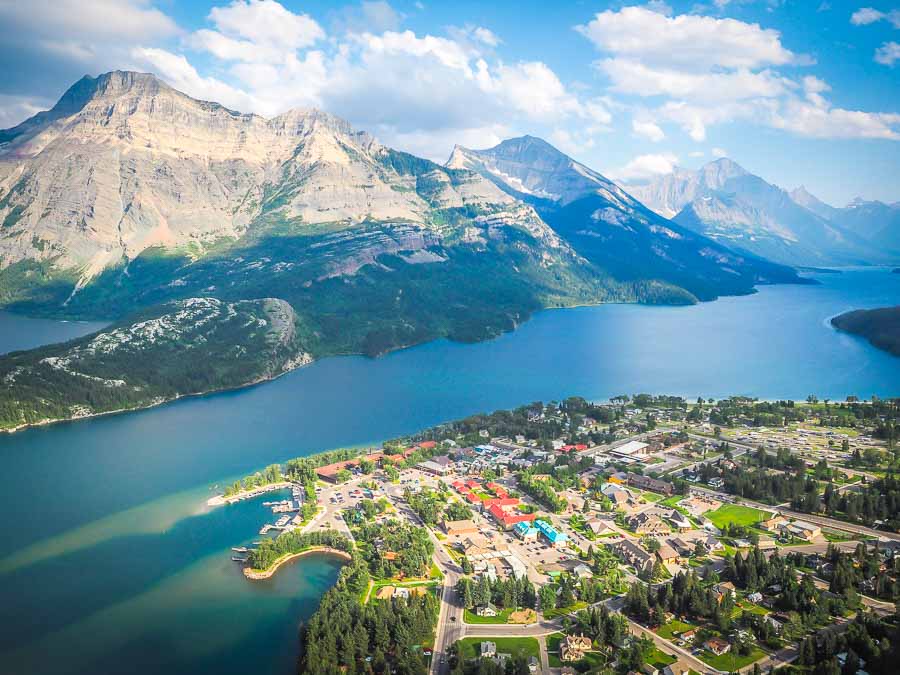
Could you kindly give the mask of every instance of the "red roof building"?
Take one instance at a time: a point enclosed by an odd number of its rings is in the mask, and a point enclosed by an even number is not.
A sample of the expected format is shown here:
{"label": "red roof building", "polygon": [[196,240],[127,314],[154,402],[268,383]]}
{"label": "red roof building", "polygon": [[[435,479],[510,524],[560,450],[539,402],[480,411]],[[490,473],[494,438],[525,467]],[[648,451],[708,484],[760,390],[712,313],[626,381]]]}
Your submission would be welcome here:
{"label": "red roof building", "polygon": [[506,510],[498,504],[492,504],[488,511],[503,529],[509,529],[519,522],[532,522],[535,518],[535,514],[513,513]]}

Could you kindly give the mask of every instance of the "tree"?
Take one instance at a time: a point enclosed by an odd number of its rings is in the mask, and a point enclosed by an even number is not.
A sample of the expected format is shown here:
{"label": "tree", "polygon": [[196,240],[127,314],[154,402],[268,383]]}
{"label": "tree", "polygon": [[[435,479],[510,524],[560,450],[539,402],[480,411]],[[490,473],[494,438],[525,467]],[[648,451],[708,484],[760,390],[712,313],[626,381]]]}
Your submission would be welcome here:
{"label": "tree", "polygon": [[554,586],[550,584],[548,584],[541,587],[539,592],[540,606],[542,612],[546,613],[547,611],[556,607],[556,590]]}

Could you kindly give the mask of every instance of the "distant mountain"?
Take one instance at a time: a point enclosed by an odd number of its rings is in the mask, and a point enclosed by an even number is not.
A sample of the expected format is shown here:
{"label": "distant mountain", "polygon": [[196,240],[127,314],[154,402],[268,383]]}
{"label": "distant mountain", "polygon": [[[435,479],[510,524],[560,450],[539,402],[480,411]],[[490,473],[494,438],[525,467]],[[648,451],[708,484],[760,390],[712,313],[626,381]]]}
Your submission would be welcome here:
{"label": "distant mountain", "polygon": [[507,140],[488,150],[473,150],[456,146],[446,164],[447,168],[476,170],[508,193],[533,205],[544,220],[583,257],[620,279],[658,279],[684,288],[700,299],[711,299],[721,294],[747,293],[757,283],[798,281],[794,271],[751,255],[736,253],[706,237],[680,226],[653,212],[613,182],[538,138],[527,136]]}
{"label": "distant mountain", "polygon": [[722,158],[707,164],[697,171],[681,170],[641,186],[627,187],[659,214],[675,213],[674,221],[698,233],[706,235],[735,250],[747,252],[788,265],[813,266],[864,264],[898,259],[892,253],[880,249],[852,230],[817,213],[827,211],[826,206],[804,191],[796,193],[795,198],[782,189],[748,172],[731,160]]}
{"label": "distant mountain", "polygon": [[371,354],[441,336],[472,340],[510,329],[541,307],[608,301],[685,302],[688,293],[665,283],[621,283],[579,256],[529,207],[475,172],[451,169],[387,147],[342,120],[318,110],[296,110],[268,119],[186,96],[149,74],[116,71],[77,82],[52,109],[0,134],[0,305],[31,313],[114,318],[170,300],[201,296],[230,300],[274,297],[288,301],[298,314],[307,350],[315,355],[364,351]]}
{"label": "distant mountain", "polygon": [[863,238],[869,243],[884,250],[900,251],[900,202],[889,204],[879,201],[867,201],[858,197],[842,208],[836,208],[821,201],[802,186],[789,193],[794,201],[830,221]]}

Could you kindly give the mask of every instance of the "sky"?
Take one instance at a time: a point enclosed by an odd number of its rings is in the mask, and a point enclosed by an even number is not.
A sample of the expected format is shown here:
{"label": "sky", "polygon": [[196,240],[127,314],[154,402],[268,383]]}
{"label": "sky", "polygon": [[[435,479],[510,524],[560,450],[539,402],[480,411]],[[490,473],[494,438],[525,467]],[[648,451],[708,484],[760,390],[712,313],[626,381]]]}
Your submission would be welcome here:
{"label": "sky", "polygon": [[245,112],[274,116],[296,106],[325,109],[376,135],[384,144],[444,163],[455,144],[484,149],[523,133],[542,137],[576,159],[622,183],[643,182],[681,167],[694,168],[723,155],[787,190],[802,184],[825,202],[841,207],[855,197],[900,202],[900,4],[874,0],[708,0],[704,3],[655,0],[646,3],[506,1],[495,2],[378,0],[352,3],[315,0],[0,0],[0,64],[0,129],[11,126],[48,107],[78,78],[121,68],[153,72],[182,92]]}

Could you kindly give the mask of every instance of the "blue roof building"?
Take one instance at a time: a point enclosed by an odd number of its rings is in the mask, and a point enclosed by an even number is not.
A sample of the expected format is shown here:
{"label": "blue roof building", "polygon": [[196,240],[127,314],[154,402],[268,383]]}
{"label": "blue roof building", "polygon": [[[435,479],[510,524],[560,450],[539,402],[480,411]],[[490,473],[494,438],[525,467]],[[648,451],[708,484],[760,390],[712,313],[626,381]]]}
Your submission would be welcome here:
{"label": "blue roof building", "polygon": [[523,539],[531,539],[536,537],[538,533],[538,529],[527,522],[518,522],[514,527],[514,530],[516,535]]}
{"label": "blue roof building", "polygon": [[569,537],[564,533],[558,531],[549,523],[541,519],[536,519],[534,523],[535,528],[548,539],[551,545],[558,546],[565,544]]}

